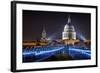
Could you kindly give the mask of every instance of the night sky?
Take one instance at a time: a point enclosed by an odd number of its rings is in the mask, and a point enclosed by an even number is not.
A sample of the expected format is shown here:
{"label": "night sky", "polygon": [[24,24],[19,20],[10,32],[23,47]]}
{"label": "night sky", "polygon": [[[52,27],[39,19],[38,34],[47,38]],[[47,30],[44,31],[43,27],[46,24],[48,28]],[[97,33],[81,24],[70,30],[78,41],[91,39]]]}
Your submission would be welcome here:
{"label": "night sky", "polygon": [[91,33],[90,29],[91,27],[90,23],[91,25],[90,21],[91,23],[90,17],[91,19],[91,15],[87,13],[75,13],[59,12],[55,12],[39,11],[23,10],[23,40],[39,40],[41,38],[41,34],[43,30],[43,26],[45,28],[47,35],[47,37],[49,37],[53,39],[60,39],[62,38],[62,34],[65,24],[67,24],[67,21],[69,14],[71,18],[71,24],[74,25],[75,29],[77,33],[78,34],[82,34],[86,39],[90,39],[90,34],[91,36],[90,31]]}

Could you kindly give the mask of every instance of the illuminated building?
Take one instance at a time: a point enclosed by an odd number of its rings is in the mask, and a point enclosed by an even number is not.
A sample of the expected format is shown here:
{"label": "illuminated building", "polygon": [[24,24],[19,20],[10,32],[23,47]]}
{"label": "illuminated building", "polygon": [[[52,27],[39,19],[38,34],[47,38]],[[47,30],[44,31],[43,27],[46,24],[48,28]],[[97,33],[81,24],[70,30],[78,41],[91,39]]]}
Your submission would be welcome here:
{"label": "illuminated building", "polygon": [[46,33],[45,28],[43,28],[41,40],[44,41],[46,40]]}
{"label": "illuminated building", "polygon": [[75,29],[73,25],[71,25],[71,19],[69,15],[68,20],[67,24],[64,26],[64,31],[62,33],[62,40],[63,40],[65,44],[73,44],[74,46],[75,42],[79,42],[80,41],[76,40],[76,34]]}
{"label": "illuminated building", "polygon": [[43,28],[42,35],[41,39],[39,43],[41,46],[44,46],[48,44],[47,37],[46,36],[46,32],[45,28]]}
{"label": "illuminated building", "polygon": [[65,25],[64,30],[62,34],[62,38],[63,40],[68,39],[72,39],[76,40],[76,34],[75,29],[73,25],[71,25],[71,20],[69,15],[68,21],[69,22]]}

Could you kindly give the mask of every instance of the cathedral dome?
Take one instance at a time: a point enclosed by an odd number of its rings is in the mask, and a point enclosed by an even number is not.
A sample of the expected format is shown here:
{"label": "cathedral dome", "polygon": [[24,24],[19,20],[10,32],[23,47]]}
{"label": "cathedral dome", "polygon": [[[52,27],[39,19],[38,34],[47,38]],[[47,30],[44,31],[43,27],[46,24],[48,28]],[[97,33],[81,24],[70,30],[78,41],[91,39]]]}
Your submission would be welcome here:
{"label": "cathedral dome", "polygon": [[72,25],[68,25],[67,23],[64,27],[64,32],[74,32],[75,30],[74,26]]}
{"label": "cathedral dome", "polygon": [[64,31],[62,33],[62,38],[63,40],[67,39],[71,40],[69,39],[76,39],[76,34],[74,26],[71,24],[71,20],[69,16],[67,24],[64,26]]}
{"label": "cathedral dome", "polygon": [[64,31],[67,32],[69,28],[69,25],[67,23],[64,28]]}
{"label": "cathedral dome", "polygon": [[70,31],[73,32],[75,31],[75,29],[73,25],[70,26]]}

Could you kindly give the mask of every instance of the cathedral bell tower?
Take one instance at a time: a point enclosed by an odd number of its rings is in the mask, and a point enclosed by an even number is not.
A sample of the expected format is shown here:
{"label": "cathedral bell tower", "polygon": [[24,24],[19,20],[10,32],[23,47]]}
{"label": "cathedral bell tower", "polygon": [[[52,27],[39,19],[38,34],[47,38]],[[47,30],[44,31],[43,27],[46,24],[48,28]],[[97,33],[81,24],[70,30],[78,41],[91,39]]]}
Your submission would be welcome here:
{"label": "cathedral bell tower", "polygon": [[42,40],[44,40],[45,42],[46,38],[46,32],[44,27],[43,29],[41,39]]}

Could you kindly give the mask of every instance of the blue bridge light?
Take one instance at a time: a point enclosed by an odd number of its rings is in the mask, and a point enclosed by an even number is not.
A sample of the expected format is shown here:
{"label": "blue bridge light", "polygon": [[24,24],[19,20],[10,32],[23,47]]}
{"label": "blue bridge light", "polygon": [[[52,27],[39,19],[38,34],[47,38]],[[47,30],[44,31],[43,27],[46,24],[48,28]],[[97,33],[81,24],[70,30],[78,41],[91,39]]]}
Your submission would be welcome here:
{"label": "blue bridge light", "polygon": [[23,57],[26,62],[28,60],[26,60],[29,56],[31,60],[32,57],[34,61],[37,62],[43,61],[46,60],[46,59],[52,57],[50,56],[55,56],[56,55],[60,52],[61,53],[64,51],[66,53],[71,57],[72,57],[73,60],[80,59],[91,59],[91,51],[83,48],[79,48],[64,46],[59,46],[55,47],[51,46],[53,47],[40,47],[34,48],[31,50],[23,50]]}

